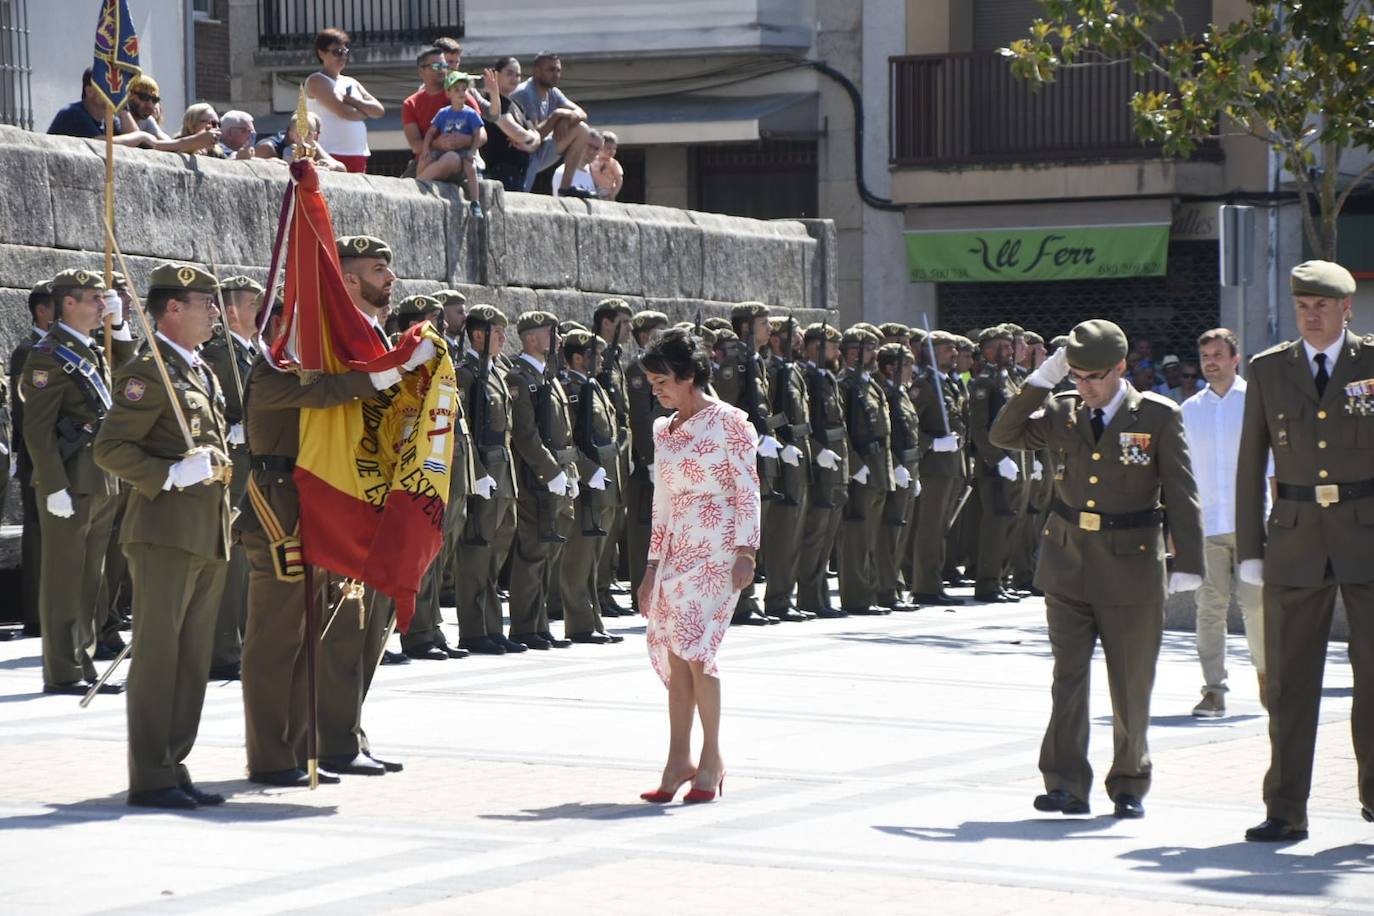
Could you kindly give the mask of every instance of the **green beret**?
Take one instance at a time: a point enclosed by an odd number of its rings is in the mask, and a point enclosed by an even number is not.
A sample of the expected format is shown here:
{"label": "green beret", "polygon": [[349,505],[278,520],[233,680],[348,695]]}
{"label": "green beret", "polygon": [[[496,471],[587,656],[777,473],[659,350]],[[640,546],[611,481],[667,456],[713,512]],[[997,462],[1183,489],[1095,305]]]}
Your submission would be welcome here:
{"label": "green beret", "polygon": [[95,289],[103,291],[105,288],[102,273],[80,269],[67,269],[56,274],[50,283],[50,289],[68,288],[89,289]]}
{"label": "green beret", "polygon": [[704,326],[697,328],[694,327],[692,332],[697,336],[709,347],[714,347],[718,337],[718,332]]}
{"label": "green beret", "polygon": [[30,296],[50,296],[53,288],[53,284],[51,280],[47,280],[34,285],[31,290]]}
{"label": "green beret", "polygon": [[875,339],[880,341],[884,335],[880,328],[870,322],[864,321],[858,321],[853,327],[861,329],[872,335]]}
{"label": "green beret", "polygon": [[841,342],[842,336],[838,328],[828,323],[817,322],[806,326],[803,336],[805,342],[828,340],[835,343]]}
{"label": "green beret", "polygon": [[1036,332],[1028,330],[1024,332],[1024,337],[1027,344],[1034,345],[1045,344],[1044,338]]}
{"label": "green beret", "polygon": [[671,325],[675,329],[684,330],[690,333],[695,333],[696,326],[694,322],[682,320]]}
{"label": "green beret", "polygon": [[711,316],[704,320],[703,325],[714,330],[733,330],[730,320],[720,316]]}
{"label": "green beret", "polygon": [[617,313],[633,316],[633,310],[629,304],[625,299],[618,297],[607,297],[598,301],[595,310],[599,311],[605,309],[610,309]]}
{"label": "green beret", "polygon": [[1061,335],[1054,337],[1049,343],[1050,350],[1056,350],[1068,345],[1069,339],[1068,335]]}
{"label": "green beret", "polygon": [[885,366],[894,364],[900,365],[903,359],[914,359],[913,355],[906,345],[894,342],[879,346],[877,358],[879,366]]}
{"label": "green beret", "polygon": [[1010,341],[1014,338],[1012,334],[1005,325],[997,325],[984,329],[978,336],[977,341],[979,346],[991,341],[1000,339]]}
{"label": "green beret", "polygon": [[164,263],[153,270],[150,276],[148,287],[150,291],[157,290],[167,290],[178,291],[187,290],[213,294],[219,290],[219,283],[213,275],[191,264]]}
{"label": "green beret", "polygon": [[921,344],[926,340],[927,334],[924,329],[913,327],[909,329],[909,338],[912,343]]}
{"label": "green beret", "polygon": [[669,324],[668,316],[662,312],[653,310],[642,310],[632,316],[631,326],[634,331],[642,331],[666,328]]}
{"label": "green beret", "polygon": [[507,317],[500,309],[488,304],[477,304],[467,309],[466,324],[470,329],[483,330],[482,326],[508,327],[509,321]]}
{"label": "green beret", "polygon": [[731,308],[731,322],[736,322],[761,317],[767,317],[769,313],[768,307],[764,303],[755,301],[740,302]]}
{"label": "green beret", "polygon": [[944,330],[936,329],[930,333],[929,338],[932,346],[949,345],[959,346],[961,338],[958,336]]}
{"label": "green beret", "polygon": [[392,250],[386,242],[374,237],[362,235],[339,237],[336,241],[337,253],[340,258],[380,258],[390,263],[392,259]]}
{"label": "green beret", "polygon": [[564,335],[574,331],[589,331],[589,329],[582,323],[572,319],[566,319],[558,324],[559,332]]}
{"label": "green beret", "polygon": [[589,348],[594,346],[599,339],[584,328],[573,328],[565,333],[563,339],[563,351],[565,356],[575,353],[583,353]]}
{"label": "green beret", "polygon": [[250,291],[258,295],[262,295],[266,289],[258,282],[246,276],[236,275],[220,280],[220,289],[225,292],[234,291]]}
{"label": "green beret", "polygon": [[1067,359],[1072,368],[1092,372],[1099,372],[1114,368],[1126,357],[1128,350],[1126,335],[1118,325],[1105,319],[1093,319],[1079,324],[1070,332],[1067,347]]}
{"label": "green beret", "polygon": [[782,316],[771,316],[769,319],[770,334],[783,334],[788,324],[788,319]]}
{"label": "green beret", "polygon": [[1025,330],[1021,326],[1011,322],[1004,322],[1001,327],[1014,337],[1015,336],[1021,336],[1025,334]]}
{"label": "green beret", "polygon": [[1320,260],[1309,260],[1298,265],[1292,269],[1290,279],[1291,291],[1294,296],[1312,296],[1339,299],[1351,296],[1356,292],[1356,283],[1350,272],[1339,264]]}
{"label": "green beret", "polygon": [[115,271],[111,271],[111,279],[112,287],[124,284],[126,281],[124,274],[117,270]]}
{"label": "green beret", "polygon": [[876,344],[880,342],[880,336],[859,325],[854,325],[844,331],[841,342],[847,346],[869,344]]}
{"label": "green beret", "polygon": [[975,349],[975,344],[970,338],[960,335],[953,335],[955,338],[955,343],[957,348],[962,351],[971,351]]}
{"label": "green beret", "polygon": [[546,327],[552,327],[557,328],[559,324],[559,319],[551,313],[543,310],[530,310],[519,315],[516,322],[517,332],[521,334]]}
{"label": "green beret", "polygon": [[395,313],[399,317],[405,317],[423,315],[427,313],[440,311],[443,307],[437,298],[426,295],[412,295],[401,300]]}
{"label": "green beret", "polygon": [[466,296],[459,291],[451,288],[437,291],[429,294],[434,298],[440,302],[443,306],[454,305],[466,305]]}
{"label": "green beret", "polygon": [[879,329],[884,337],[897,337],[910,338],[912,332],[910,328],[905,325],[898,322],[887,322],[879,325]]}
{"label": "green beret", "polygon": [[712,332],[715,336],[713,342],[715,346],[722,346],[732,341],[739,341],[738,335],[731,328],[719,328],[715,329],[705,328],[704,329]]}

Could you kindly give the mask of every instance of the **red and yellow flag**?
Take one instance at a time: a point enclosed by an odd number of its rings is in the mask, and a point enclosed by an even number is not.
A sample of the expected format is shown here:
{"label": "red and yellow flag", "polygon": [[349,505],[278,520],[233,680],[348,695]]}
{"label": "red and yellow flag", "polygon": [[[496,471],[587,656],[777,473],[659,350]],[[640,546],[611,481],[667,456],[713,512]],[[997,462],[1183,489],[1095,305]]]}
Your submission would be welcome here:
{"label": "red and yellow flag", "polygon": [[445,339],[426,323],[415,326],[389,350],[370,321],[353,305],[343,281],[329,213],[312,162],[302,159],[292,164],[295,194],[286,260],[283,323],[270,355],[278,369],[298,372],[304,385],[320,374],[400,368],[424,339],[434,342],[435,357],[403,377],[402,383],[371,398],[330,408],[301,410],[299,454],[294,475],[300,495],[300,535],[305,561],[361,582],[395,599],[399,631],[407,631],[421,579],[440,549],[453,450],[457,391],[456,377]]}

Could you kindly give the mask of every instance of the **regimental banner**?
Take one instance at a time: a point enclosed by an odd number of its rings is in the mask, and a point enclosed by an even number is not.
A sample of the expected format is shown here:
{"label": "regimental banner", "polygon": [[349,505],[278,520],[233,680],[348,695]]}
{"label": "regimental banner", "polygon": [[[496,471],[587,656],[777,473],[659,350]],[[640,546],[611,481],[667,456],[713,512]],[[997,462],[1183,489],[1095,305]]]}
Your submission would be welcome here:
{"label": "regimental banner", "polygon": [[1170,227],[1168,223],[938,231],[913,231],[905,233],[910,282],[1027,282],[1157,276],[1166,274]]}
{"label": "regimental banner", "polygon": [[133,26],[127,0],[102,0],[95,39],[92,83],[117,113],[127,100],[129,82],[141,72],[139,64],[139,42]]}

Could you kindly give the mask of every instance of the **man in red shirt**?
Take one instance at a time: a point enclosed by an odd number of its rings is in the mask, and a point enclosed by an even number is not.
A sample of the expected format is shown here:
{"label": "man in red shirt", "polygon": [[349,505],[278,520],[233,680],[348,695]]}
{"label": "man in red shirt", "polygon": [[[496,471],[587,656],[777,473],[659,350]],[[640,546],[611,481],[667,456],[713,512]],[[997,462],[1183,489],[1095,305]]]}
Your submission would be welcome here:
{"label": "man in red shirt", "polygon": [[[450,103],[442,85],[449,69],[442,50],[436,47],[431,47],[422,52],[417,59],[421,88],[405,99],[402,105],[402,122],[403,132],[414,157],[418,157],[423,145],[423,138],[428,131],[434,116],[439,110]],[[415,162],[413,158],[405,173],[409,177],[415,177]]]}

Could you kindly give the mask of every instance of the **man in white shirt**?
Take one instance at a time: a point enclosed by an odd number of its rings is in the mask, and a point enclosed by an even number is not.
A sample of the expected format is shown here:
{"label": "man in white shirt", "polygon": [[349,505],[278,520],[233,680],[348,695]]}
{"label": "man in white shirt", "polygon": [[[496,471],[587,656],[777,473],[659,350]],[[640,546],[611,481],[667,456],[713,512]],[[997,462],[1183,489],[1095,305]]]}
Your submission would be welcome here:
{"label": "man in white shirt", "polygon": [[1267,706],[1263,642],[1263,612],[1260,588],[1236,578],[1235,499],[1236,474],[1247,382],[1237,375],[1239,356],[1237,335],[1226,328],[1217,328],[1204,333],[1198,340],[1200,360],[1208,387],[1183,401],[1182,413],[1203,510],[1206,570],[1204,582],[1197,592],[1196,645],[1204,676],[1203,698],[1191,712],[1196,717],[1217,718],[1225,715],[1227,622],[1233,584],[1243,616],[1245,633],[1257,674],[1261,703]]}

